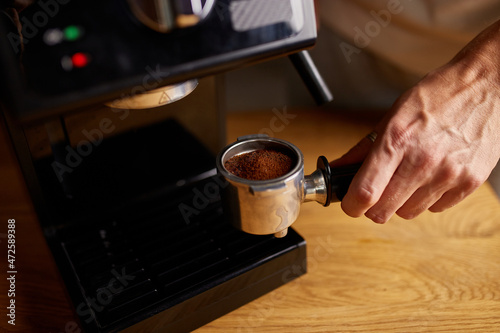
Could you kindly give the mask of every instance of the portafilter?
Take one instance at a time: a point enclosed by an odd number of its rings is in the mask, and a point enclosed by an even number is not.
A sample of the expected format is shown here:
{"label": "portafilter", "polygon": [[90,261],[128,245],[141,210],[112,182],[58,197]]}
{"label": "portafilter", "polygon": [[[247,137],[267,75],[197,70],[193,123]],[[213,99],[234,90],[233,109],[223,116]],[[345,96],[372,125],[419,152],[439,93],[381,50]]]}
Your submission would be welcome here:
{"label": "portafilter", "polygon": [[[219,175],[223,177],[226,183],[221,192],[224,213],[235,227],[247,233],[259,235],[273,234],[280,238],[286,236],[288,227],[299,217],[300,206],[304,202],[315,201],[326,207],[332,202],[338,202],[343,199],[354,176],[359,169],[360,164],[335,167],[330,167],[326,156],[319,156],[317,160],[317,169],[312,174],[304,176],[304,160],[302,152],[292,143],[265,135],[258,134],[241,137],[221,150],[217,156],[216,163]],[[276,178],[264,180],[251,180],[237,176],[229,171],[225,166],[226,162],[238,155],[261,150],[279,151],[292,158],[292,166],[289,172]]]}

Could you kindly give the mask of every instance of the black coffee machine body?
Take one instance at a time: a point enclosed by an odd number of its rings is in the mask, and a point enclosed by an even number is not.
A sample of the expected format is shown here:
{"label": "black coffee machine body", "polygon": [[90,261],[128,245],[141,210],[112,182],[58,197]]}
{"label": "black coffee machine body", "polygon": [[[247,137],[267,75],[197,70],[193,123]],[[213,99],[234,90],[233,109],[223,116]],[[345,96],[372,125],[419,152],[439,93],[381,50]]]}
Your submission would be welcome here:
{"label": "black coffee machine body", "polygon": [[173,0],[141,1],[125,0],[83,1],[50,0],[36,2],[20,12],[19,20],[1,12],[0,53],[2,112],[41,225],[83,329],[89,332],[188,332],[306,273],[305,241],[293,230],[283,239],[245,234],[232,228],[225,219],[219,195],[224,183],[215,172],[215,154],[225,143],[224,113],[221,101],[223,81],[217,74],[231,69],[280,56],[290,56],[317,100],[329,98],[304,49],[313,45],[317,36],[313,0]]}

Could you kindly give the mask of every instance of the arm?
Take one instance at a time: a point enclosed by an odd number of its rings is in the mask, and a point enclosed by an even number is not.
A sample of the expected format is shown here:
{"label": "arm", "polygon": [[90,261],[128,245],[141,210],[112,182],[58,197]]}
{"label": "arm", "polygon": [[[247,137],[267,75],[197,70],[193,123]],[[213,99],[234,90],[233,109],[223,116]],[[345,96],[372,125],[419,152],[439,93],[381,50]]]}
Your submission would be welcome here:
{"label": "arm", "polygon": [[395,103],[388,114],[376,128],[379,137],[373,144],[365,138],[340,159],[330,164],[337,165],[350,163],[364,159],[364,163],[352,182],[348,192],[342,202],[342,208],[349,216],[358,217],[364,214],[377,223],[384,223],[395,213],[404,218],[411,219],[428,209],[433,212],[440,212],[455,205],[475,190],[486,180],[500,158],[500,20],[476,37],[446,65],[430,73],[415,86],[403,94]]}

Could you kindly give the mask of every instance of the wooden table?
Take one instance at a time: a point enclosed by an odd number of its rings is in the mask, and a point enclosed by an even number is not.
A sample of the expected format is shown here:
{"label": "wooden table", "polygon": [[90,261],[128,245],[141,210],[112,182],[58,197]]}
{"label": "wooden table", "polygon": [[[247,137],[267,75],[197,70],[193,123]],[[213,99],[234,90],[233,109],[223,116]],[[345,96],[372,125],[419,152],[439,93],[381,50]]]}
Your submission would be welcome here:
{"label": "wooden table", "polygon": [[[365,218],[353,219],[345,215],[336,203],[326,209],[315,203],[304,204],[294,227],[308,242],[308,273],[268,294],[198,329],[195,333],[261,332],[500,332],[500,203],[489,186],[485,184],[467,199],[452,209],[440,214],[425,213],[411,222],[395,217],[384,225],[378,225]],[[8,289],[5,278],[0,279],[0,331],[18,332],[79,332],[72,324],[74,319],[54,265],[40,232],[20,174],[5,143],[5,135],[2,131],[0,150],[0,231],[1,251],[6,255],[6,219],[15,218],[17,222],[17,242],[16,327],[8,325],[5,313]],[[280,108],[273,111],[232,114],[228,116],[228,142],[243,134],[264,132],[294,143],[304,152],[306,174],[314,171],[317,156],[324,155],[331,159],[338,157],[370,131],[375,121],[372,117],[359,116],[355,120],[331,111],[311,110],[302,112]],[[2,259],[0,266],[2,277],[6,269],[6,260]]]}

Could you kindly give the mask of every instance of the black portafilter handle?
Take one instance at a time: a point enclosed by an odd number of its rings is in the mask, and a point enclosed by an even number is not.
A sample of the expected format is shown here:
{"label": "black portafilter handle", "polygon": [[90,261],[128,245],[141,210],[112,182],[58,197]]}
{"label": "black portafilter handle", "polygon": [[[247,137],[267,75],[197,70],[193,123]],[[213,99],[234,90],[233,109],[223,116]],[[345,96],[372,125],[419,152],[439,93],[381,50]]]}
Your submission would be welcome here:
{"label": "black portafilter handle", "polygon": [[342,200],[347,192],[352,181],[352,180],[363,163],[342,166],[330,167],[328,160],[325,156],[319,156],[317,162],[317,169],[321,170],[326,184],[327,195],[325,207],[329,206],[330,202],[338,202]]}

